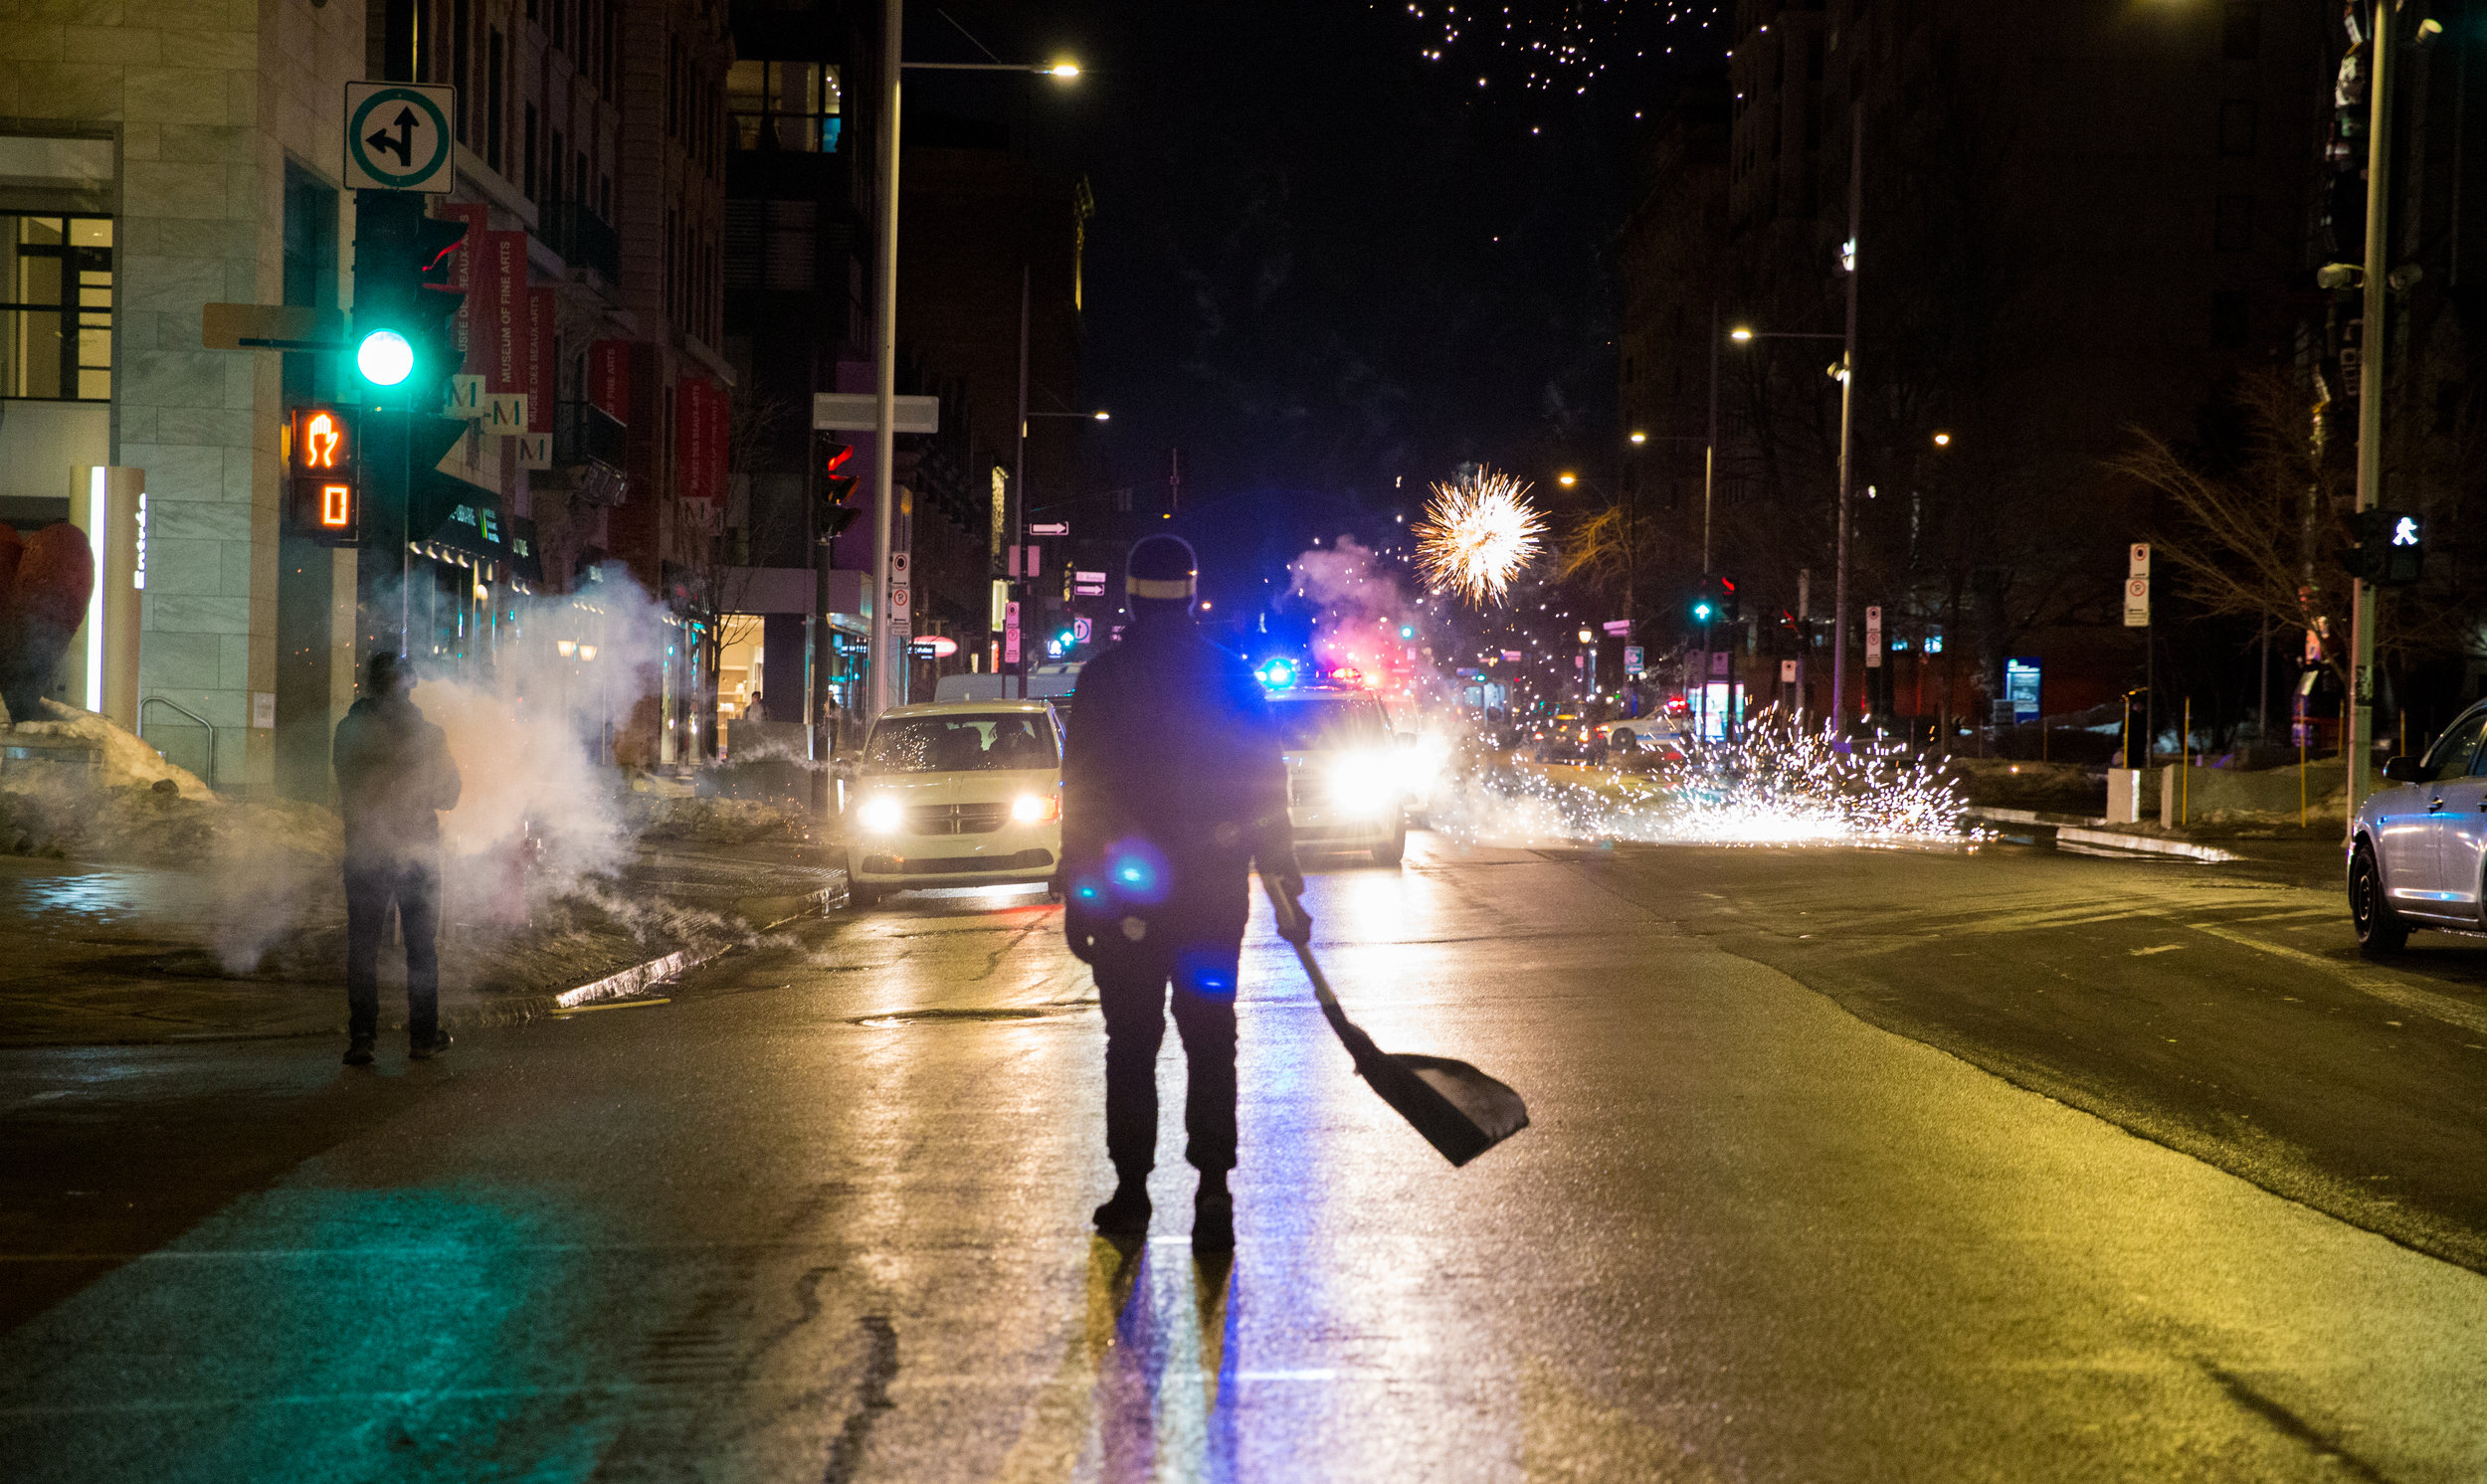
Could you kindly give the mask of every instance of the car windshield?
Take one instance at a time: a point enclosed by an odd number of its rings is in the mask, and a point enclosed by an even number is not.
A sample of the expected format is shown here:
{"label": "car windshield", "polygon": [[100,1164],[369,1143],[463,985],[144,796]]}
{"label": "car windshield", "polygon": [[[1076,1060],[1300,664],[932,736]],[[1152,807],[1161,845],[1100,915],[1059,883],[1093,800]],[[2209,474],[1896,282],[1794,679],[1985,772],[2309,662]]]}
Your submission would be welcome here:
{"label": "car windshield", "polygon": [[1388,740],[1386,720],[1379,702],[1368,696],[1348,696],[1291,698],[1274,702],[1271,708],[1283,750],[1294,751],[1334,749],[1378,745]]}
{"label": "car windshield", "polygon": [[883,719],[872,731],[863,762],[864,771],[878,773],[958,772],[1050,768],[1059,763],[1052,728],[1044,716],[1021,713],[964,714]]}

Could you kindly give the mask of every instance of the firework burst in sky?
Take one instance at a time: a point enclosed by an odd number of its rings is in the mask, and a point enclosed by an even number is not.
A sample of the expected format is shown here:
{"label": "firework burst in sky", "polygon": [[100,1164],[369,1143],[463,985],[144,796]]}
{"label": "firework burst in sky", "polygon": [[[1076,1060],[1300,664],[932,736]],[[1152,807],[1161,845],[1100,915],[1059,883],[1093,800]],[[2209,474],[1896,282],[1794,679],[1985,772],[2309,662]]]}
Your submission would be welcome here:
{"label": "firework burst in sky", "polygon": [[1456,591],[1473,604],[1503,601],[1512,580],[1540,554],[1545,525],[1542,515],[1524,499],[1528,485],[1504,473],[1482,467],[1453,483],[1437,483],[1423,519],[1412,528],[1418,540],[1418,564],[1428,584],[1435,589]]}
{"label": "firework burst in sky", "polygon": [[1729,21],[1717,0],[1397,0],[1395,6],[1369,0],[1376,10],[1396,9],[1428,33],[1419,50],[1425,61],[1476,69],[1475,87],[1504,83],[1532,93],[1582,94],[1608,73],[1676,57],[1708,63],[1724,56]]}

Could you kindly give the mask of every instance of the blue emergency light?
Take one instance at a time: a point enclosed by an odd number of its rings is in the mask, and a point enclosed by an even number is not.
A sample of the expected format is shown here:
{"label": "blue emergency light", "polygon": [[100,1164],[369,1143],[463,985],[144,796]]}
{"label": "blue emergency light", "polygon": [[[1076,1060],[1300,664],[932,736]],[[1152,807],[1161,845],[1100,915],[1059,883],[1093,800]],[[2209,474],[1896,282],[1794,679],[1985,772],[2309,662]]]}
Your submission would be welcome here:
{"label": "blue emergency light", "polygon": [[1294,662],[1282,657],[1273,657],[1262,664],[1255,673],[1264,686],[1271,689],[1289,688],[1297,681],[1298,669]]}

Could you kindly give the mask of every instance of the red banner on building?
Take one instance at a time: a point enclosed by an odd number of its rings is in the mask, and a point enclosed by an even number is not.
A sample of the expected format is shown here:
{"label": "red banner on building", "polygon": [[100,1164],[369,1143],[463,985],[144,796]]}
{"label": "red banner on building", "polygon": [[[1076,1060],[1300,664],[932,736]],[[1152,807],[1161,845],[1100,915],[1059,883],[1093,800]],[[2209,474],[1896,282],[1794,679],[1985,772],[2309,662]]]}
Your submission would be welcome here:
{"label": "red banner on building", "polygon": [[549,286],[536,286],[528,288],[524,372],[521,389],[529,396],[529,432],[538,434],[551,432],[557,385],[556,346],[556,290]]}
{"label": "red banner on building", "polygon": [[[519,232],[487,232],[482,235],[482,252],[478,264],[477,284],[469,302],[478,306],[475,322],[479,327],[486,392],[500,394],[522,391],[527,333],[526,234]],[[470,371],[476,370],[471,346]]]}
{"label": "red banner on building", "polygon": [[723,500],[726,492],[728,406],[721,389],[711,379],[686,377],[679,380],[676,401],[677,491],[682,498],[714,502]]}
{"label": "red banner on building", "polygon": [[[465,222],[469,233],[450,255],[448,286],[468,294],[453,318],[455,342],[468,363],[474,360],[473,344],[475,265],[481,251],[481,237],[485,229],[488,209],[481,203],[452,203],[437,204],[431,213],[440,219]],[[462,363],[462,371],[472,373],[475,369],[472,364]]]}
{"label": "red banner on building", "polygon": [[630,346],[628,342],[616,340],[598,340],[590,346],[588,399],[601,411],[627,427],[630,407]]}

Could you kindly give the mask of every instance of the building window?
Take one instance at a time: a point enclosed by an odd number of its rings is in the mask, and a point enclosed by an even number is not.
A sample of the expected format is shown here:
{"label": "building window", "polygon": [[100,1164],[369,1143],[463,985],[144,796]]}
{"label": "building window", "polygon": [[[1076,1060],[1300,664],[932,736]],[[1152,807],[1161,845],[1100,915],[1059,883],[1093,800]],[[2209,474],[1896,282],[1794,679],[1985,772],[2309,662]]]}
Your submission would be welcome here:
{"label": "building window", "polygon": [[537,199],[537,164],[539,140],[539,116],[535,102],[529,101],[524,106],[524,129],[521,191],[531,201]]}
{"label": "building window", "polygon": [[470,0],[454,0],[452,12],[452,84],[456,91],[454,103],[455,133],[458,141],[472,146],[473,140],[467,103],[471,91],[471,54],[470,47],[471,25]]}
{"label": "building window", "polygon": [[2216,199],[2214,229],[2214,251],[2222,253],[2240,253],[2250,251],[2252,244],[2252,197],[2248,195],[2221,195]]}
{"label": "building window", "polygon": [[111,395],[112,222],[109,218],[0,214],[0,252],[5,252],[5,280],[0,280],[0,397],[108,402]]}
{"label": "building window", "polygon": [[503,147],[505,104],[504,82],[504,45],[501,32],[496,28],[487,28],[484,134],[486,142],[486,163],[495,173],[504,171]]}
{"label": "building window", "polygon": [[2254,99],[2224,99],[2219,106],[2219,152],[2223,157],[2249,157],[2255,153],[2257,129],[2257,105]]}
{"label": "building window", "polygon": [[2215,347],[2227,349],[2243,349],[2248,341],[2250,324],[2249,295],[2242,291],[2224,290],[2213,293],[2211,304],[2211,339]]}
{"label": "building window", "polygon": [[2236,0],[2225,7],[2222,30],[2222,56],[2226,61],[2251,61],[2258,58],[2261,38],[2261,5],[2247,0]]}
{"label": "building window", "polygon": [[746,150],[769,149],[833,153],[838,150],[842,131],[840,71],[836,65],[812,62],[738,61],[731,65],[727,85],[727,110],[732,122],[735,146]]}

